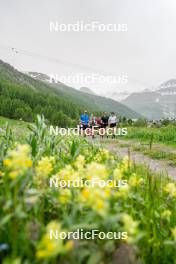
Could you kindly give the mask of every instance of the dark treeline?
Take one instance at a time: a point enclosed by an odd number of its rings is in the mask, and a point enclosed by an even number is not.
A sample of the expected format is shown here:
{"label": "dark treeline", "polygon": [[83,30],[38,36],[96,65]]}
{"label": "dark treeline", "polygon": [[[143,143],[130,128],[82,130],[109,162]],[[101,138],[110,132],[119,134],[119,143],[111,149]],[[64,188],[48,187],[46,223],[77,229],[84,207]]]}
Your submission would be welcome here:
{"label": "dark treeline", "polygon": [[55,125],[64,126],[70,126],[76,124],[80,114],[83,110],[83,109],[70,101],[51,94],[30,89],[29,87],[24,85],[14,84],[8,81],[4,81],[0,80],[0,115],[6,117],[14,119],[22,119],[26,121],[33,121],[37,113],[38,114],[43,114],[49,122]]}

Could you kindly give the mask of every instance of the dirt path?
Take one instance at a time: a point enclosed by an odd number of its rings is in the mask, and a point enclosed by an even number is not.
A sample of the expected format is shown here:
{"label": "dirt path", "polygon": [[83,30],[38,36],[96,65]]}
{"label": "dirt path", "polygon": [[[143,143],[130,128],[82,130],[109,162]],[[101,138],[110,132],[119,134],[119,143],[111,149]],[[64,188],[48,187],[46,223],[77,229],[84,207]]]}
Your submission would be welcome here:
{"label": "dirt path", "polygon": [[[169,166],[167,161],[163,160],[156,160],[151,158],[147,156],[142,153],[135,151],[131,150],[132,149],[128,147],[128,145],[132,145],[135,144],[134,141],[117,140],[119,141],[113,143],[112,140],[108,143],[103,143],[103,141],[101,142],[103,146],[104,147],[116,154],[120,157],[123,157],[128,155],[129,149],[130,149],[130,157],[133,162],[143,164],[149,167],[152,171],[163,174],[166,174],[170,176],[175,179],[176,179],[176,167]],[[160,148],[161,150],[161,147],[163,151],[170,151],[175,152],[174,150],[168,147],[165,147],[165,145],[163,149],[161,145]],[[125,145],[122,147],[119,145],[127,143],[127,146],[126,148]]]}
{"label": "dirt path", "polygon": [[[152,148],[156,150],[160,150],[171,153],[175,153],[176,155],[176,148],[169,146],[167,146],[163,144],[153,143],[152,146]],[[121,144],[125,144],[129,145],[128,144],[132,146],[148,146],[150,145],[144,142],[140,142],[135,140],[118,140],[118,143]]]}

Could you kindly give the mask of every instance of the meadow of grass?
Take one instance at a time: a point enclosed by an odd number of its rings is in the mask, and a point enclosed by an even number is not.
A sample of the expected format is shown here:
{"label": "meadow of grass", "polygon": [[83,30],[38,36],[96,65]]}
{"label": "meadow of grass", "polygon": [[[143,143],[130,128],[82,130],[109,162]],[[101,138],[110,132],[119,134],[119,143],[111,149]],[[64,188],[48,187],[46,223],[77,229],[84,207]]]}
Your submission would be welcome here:
{"label": "meadow of grass", "polygon": [[175,126],[167,125],[169,126],[164,126],[159,128],[151,127],[142,127],[144,128],[138,127],[128,127],[128,134],[122,138],[126,139],[132,139],[139,140],[144,142],[153,143],[160,143],[162,144],[171,146],[176,147],[176,126]]}
{"label": "meadow of grass", "polygon": [[[0,256],[3,264],[41,264],[67,263],[76,264],[117,263],[124,252],[124,259],[128,256],[128,263],[165,264],[175,263],[176,257],[176,182],[163,175],[152,174],[146,167],[134,164],[126,157],[122,160],[104,149],[99,148],[83,137],[69,137],[49,136],[47,127],[43,118],[38,117],[36,124],[31,124],[28,131],[28,124],[23,124],[25,132],[21,139],[13,135],[13,130],[3,124],[3,131],[0,135],[1,148],[0,155],[0,212]],[[90,231],[95,229],[106,233],[110,231],[115,232],[127,232],[128,236],[125,240],[107,239],[77,240],[72,237],[68,239],[50,239],[49,234],[50,230],[55,230],[69,232],[79,230]],[[76,187],[49,188],[49,178],[58,176],[59,181],[77,179],[82,181],[95,179],[102,180],[112,180],[116,182],[126,180],[127,184],[118,188],[114,186],[101,186],[97,184],[93,187],[83,186]]]}
{"label": "meadow of grass", "polygon": [[15,139],[16,140],[21,142],[26,140],[26,134],[30,132],[29,131],[28,127],[30,123],[18,120],[16,120],[5,118],[0,116],[0,129],[1,129],[0,133],[1,137],[2,135],[6,135],[6,131],[8,128],[13,132],[13,136]]}

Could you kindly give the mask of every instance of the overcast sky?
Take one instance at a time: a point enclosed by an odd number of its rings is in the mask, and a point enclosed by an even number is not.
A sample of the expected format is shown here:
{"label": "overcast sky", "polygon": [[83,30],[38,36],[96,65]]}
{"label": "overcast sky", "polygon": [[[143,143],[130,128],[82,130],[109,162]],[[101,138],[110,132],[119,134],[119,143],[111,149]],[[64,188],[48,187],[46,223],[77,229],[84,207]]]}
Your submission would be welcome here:
{"label": "overcast sky", "polygon": [[[96,83],[79,83],[73,85],[77,88],[83,85],[88,86],[97,92],[102,94],[112,90],[119,91],[134,91],[154,87],[166,80],[176,77],[176,0],[58,0],[0,0],[0,58],[16,67],[19,71],[36,71],[50,74],[67,75],[85,74],[90,75],[96,69],[101,74],[104,72],[118,76],[128,75],[128,84]],[[66,24],[81,21],[85,23],[90,23],[93,21],[98,21],[104,24],[127,24],[128,28],[128,32],[50,32],[49,23],[55,21]],[[41,57],[33,56],[28,56],[21,52],[17,53],[9,49],[3,49],[8,46],[42,55]],[[44,59],[43,55],[58,61]]]}

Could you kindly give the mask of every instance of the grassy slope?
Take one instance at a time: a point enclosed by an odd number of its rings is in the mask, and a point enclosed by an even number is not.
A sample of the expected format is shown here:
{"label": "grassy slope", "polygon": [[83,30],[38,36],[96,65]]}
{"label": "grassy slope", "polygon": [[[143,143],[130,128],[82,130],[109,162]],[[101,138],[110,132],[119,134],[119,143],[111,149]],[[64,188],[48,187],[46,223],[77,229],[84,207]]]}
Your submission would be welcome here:
{"label": "grassy slope", "polygon": [[29,123],[22,121],[16,120],[5,118],[0,116],[0,127],[2,130],[4,130],[0,132],[0,136],[3,135],[3,131],[5,131],[5,130],[8,124],[13,133],[15,137],[16,141],[20,141],[21,142],[25,141],[26,135],[29,131],[28,127]]}
{"label": "grassy slope", "polygon": [[28,89],[35,91],[39,91],[46,94],[53,95],[56,97],[58,97],[67,102],[67,104],[73,103],[73,104],[81,109],[87,108],[87,110],[92,111],[106,111],[110,112],[113,111],[117,113],[121,116],[125,116],[129,118],[136,118],[141,116],[137,113],[130,109],[126,106],[114,100],[99,96],[87,94],[67,86],[63,84],[57,84],[51,85],[42,81],[32,78],[29,76],[18,71],[8,64],[0,60],[0,80],[7,81],[7,80],[13,84],[24,85]]}

